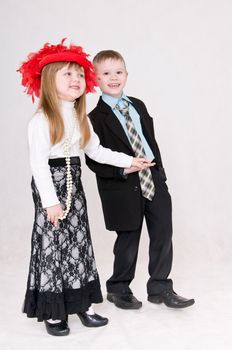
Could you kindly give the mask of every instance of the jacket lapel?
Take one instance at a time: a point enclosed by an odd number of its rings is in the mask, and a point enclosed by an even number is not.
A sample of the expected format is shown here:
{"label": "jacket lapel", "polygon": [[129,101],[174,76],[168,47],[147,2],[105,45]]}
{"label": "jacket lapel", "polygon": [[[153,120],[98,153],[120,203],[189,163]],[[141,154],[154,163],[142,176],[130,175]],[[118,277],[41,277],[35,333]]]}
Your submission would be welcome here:
{"label": "jacket lapel", "polygon": [[[98,102],[98,108],[102,113],[102,117],[106,118],[105,119],[105,123],[107,126],[111,131],[113,133],[125,144],[133,155],[133,151],[130,143],[119,121],[113,112],[110,106],[105,103],[102,99],[101,96]],[[141,108],[133,97],[129,97],[129,98],[132,102],[134,107],[137,111],[140,117],[143,133],[149,145],[153,151],[155,147],[154,140],[153,128],[152,119],[148,114],[148,113]]]}
{"label": "jacket lapel", "polygon": [[154,149],[154,141],[153,143],[154,138],[153,129],[152,118],[146,113],[142,110],[133,98],[134,97],[129,97],[129,98],[133,103],[134,108],[136,109],[140,117],[141,126],[142,126],[143,133],[148,143],[152,150]]}
{"label": "jacket lapel", "polygon": [[105,123],[107,126],[111,131],[114,134],[125,144],[130,151],[131,152],[133,153],[133,151],[130,143],[118,119],[115,115],[110,107],[103,101],[101,97],[100,98],[98,103],[98,107],[105,119]]}

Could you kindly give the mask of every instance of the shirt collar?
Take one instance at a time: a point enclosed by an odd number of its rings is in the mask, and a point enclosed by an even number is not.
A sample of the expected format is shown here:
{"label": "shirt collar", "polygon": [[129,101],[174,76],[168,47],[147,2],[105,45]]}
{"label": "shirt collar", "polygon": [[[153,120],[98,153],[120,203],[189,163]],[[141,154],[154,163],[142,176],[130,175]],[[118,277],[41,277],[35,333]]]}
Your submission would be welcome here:
{"label": "shirt collar", "polygon": [[122,92],[122,96],[119,98],[110,96],[110,95],[103,93],[102,96],[103,101],[109,105],[112,109],[115,109],[115,107],[118,103],[119,104],[121,108],[122,106],[121,107],[123,100],[125,100],[129,102],[130,103],[132,103],[130,99],[123,93]]}

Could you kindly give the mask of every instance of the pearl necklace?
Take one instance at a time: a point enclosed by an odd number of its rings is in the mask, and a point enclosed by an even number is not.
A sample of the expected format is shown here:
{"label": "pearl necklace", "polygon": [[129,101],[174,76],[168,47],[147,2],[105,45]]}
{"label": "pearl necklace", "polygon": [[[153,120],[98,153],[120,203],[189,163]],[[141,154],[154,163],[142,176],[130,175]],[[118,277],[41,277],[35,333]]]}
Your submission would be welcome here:
{"label": "pearl necklace", "polygon": [[66,165],[67,172],[66,173],[66,180],[67,196],[65,204],[66,208],[63,212],[63,215],[58,217],[58,219],[62,221],[63,220],[66,218],[70,210],[71,204],[71,199],[73,182],[72,178],[71,169],[70,153],[71,145],[71,141],[75,126],[75,121],[73,125],[72,131],[65,139],[64,145],[63,150],[64,148],[64,154]]}

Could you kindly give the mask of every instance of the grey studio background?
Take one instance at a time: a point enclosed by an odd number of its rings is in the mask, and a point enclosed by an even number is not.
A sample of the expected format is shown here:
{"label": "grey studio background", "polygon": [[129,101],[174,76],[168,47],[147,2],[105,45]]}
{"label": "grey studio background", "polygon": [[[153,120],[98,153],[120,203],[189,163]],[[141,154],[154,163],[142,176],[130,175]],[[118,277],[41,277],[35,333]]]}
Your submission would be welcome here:
{"label": "grey studio background", "polygon": [[[231,172],[232,168],[231,153],[232,106],[231,102],[232,74],[232,2],[228,0],[116,0],[80,1],[42,0],[38,1],[20,0],[1,1],[0,9],[1,37],[1,182],[0,255],[1,259],[0,316],[0,346],[2,350],[27,349],[65,349],[98,350],[112,349],[130,350],[149,349],[164,350],[168,349],[191,350],[226,350],[232,348],[231,330],[232,324],[232,264],[231,259],[232,239]],[[36,107],[24,93],[16,69],[29,52],[38,50],[46,42],[57,43],[64,37],[82,46],[93,57],[97,51],[110,48],[120,51],[125,57],[129,73],[128,83],[125,92],[130,95],[140,97],[146,104],[155,121],[156,135],[161,151],[168,178],[168,183],[173,202],[174,246],[174,259],[172,275],[176,292],[187,297],[196,297],[196,306],[183,310],[171,310],[162,305],[156,306],[146,301],[146,289],[148,254],[148,240],[145,226],[142,234],[136,277],[132,286],[135,295],[143,301],[143,309],[136,311],[123,311],[106,301],[95,307],[95,311],[110,318],[109,325],[100,329],[90,329],[83,327],[75,315],[70,318],[71,333],[69,337],[58,339],[47,335],[43,324],[27,318],[20,312],[25,291],[30,251],[30,241],[33,218],[33,205],[30,188],[30,173],[27,144],[27,124]],[[102,212],[94,175],[82,161],[83,180],[88,203],[88,210],[97,264],[105,297],[105,282],[112,270],[114,233],[105,230]],[[98,99],[99,92],[88,97],[88,111],[92,110]]]}

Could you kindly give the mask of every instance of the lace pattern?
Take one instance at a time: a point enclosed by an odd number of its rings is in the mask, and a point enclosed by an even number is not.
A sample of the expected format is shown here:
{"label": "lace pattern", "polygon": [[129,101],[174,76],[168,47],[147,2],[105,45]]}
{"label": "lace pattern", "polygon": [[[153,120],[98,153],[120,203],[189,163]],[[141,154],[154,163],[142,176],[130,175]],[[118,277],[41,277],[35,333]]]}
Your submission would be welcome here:
{"label": "lace pattern", "polygon": [[[47,219],[46,211],[42,207],[41,199],[34,180],[32,178],[32,193],[35,206],[35,220],[32,235],[31,256],[26,297],[25,299],[24,310],[30,317],[38,317],[38,320],[57,317],[62,320],[65,314],[86,310],[90,306],[92,302],[102,302],[101,292],[90,235],[85,197],[81,181],[81,168],[77,165],[71,165],[71,171],[73,180],[71,208],[66,219],[59,222],[59,227],[55,228]],[[66,191],[66,167],[62,166],[50,168],[57,195],[63,207],[65,207]],[[60,304],[60,311],[52,312],[55,306],[51,303]],[[46,310],[40,310],[44,308],[46,303]]]}

